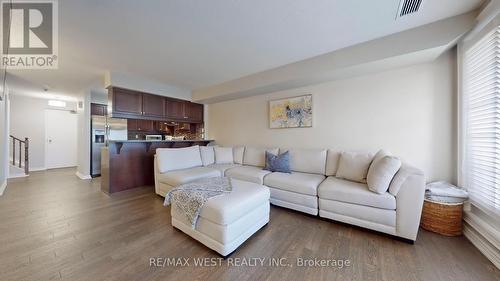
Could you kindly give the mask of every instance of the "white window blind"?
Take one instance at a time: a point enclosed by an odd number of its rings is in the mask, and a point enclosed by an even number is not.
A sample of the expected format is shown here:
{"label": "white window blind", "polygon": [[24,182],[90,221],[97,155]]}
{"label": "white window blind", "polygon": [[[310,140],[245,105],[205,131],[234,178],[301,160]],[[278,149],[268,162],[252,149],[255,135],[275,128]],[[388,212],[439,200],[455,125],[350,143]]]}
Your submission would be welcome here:
{"label": "white window blind", "polygon": [[463,63],[463,93],[465,132],[464,176],[466,187],[470,194],[471,202],[495,214],[500,216],[500,27],[497,27],[465,51]]}

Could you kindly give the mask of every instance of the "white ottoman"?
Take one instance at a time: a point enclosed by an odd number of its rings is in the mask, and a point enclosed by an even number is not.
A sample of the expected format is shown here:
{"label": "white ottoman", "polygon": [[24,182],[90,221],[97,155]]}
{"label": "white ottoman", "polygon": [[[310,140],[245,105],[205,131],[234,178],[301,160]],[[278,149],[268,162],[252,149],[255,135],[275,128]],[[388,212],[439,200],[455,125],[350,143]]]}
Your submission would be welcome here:
{"label": "white ottoman", "polygon": [[232,192],[208,199],[202,208],[195,229],[192,229],[190,222],[186,219],[185,215],[181,213],[172,205],[171,209],[172,221],[172,225],[221,255],[226,256],[231,253],[261,228],[269,222],[269,213],[270,207],[269,203],[270,193],[268,188],[262,185],[254,183],[232,179]]}

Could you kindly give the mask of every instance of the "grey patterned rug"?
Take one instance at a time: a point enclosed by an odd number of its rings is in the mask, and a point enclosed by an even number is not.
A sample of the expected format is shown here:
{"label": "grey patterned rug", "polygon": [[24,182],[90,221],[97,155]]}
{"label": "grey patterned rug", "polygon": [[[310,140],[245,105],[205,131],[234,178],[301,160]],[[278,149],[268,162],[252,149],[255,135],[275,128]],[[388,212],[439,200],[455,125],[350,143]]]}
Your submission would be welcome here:
{"label": "grey patterned rug", "polygon": [[186,216],[192,227],[194,230],[202,207],[209,198],[233,191],[232,188],[231,179],[224,177],[215,177],[213,178],[207,178],[180,185],[168,192],[165,197],[164,206],[171,205]]}

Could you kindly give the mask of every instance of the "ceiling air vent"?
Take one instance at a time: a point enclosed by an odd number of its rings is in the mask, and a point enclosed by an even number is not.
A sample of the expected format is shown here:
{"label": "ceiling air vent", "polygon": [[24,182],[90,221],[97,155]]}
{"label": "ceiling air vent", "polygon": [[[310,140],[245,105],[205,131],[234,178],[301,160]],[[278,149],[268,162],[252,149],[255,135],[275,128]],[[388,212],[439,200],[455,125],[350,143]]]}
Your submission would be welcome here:
{"label": "ceiling air vent", "polygon": [[422,0],[401,0],[400,3],[397,17],[402,17],[406,15],[414,13],[418,11],[420,7]]}

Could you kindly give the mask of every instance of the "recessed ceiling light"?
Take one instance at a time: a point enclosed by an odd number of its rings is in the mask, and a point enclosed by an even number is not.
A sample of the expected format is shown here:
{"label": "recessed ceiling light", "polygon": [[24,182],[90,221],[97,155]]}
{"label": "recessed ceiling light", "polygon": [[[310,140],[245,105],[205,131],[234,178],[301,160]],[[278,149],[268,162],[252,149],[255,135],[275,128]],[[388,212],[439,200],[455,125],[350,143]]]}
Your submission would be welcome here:
{"label": "recessed ceiling light", "polygon": [[48,103],[49,106],[58,107],[66,107],[66,102],[58,100],[49,100]]}

